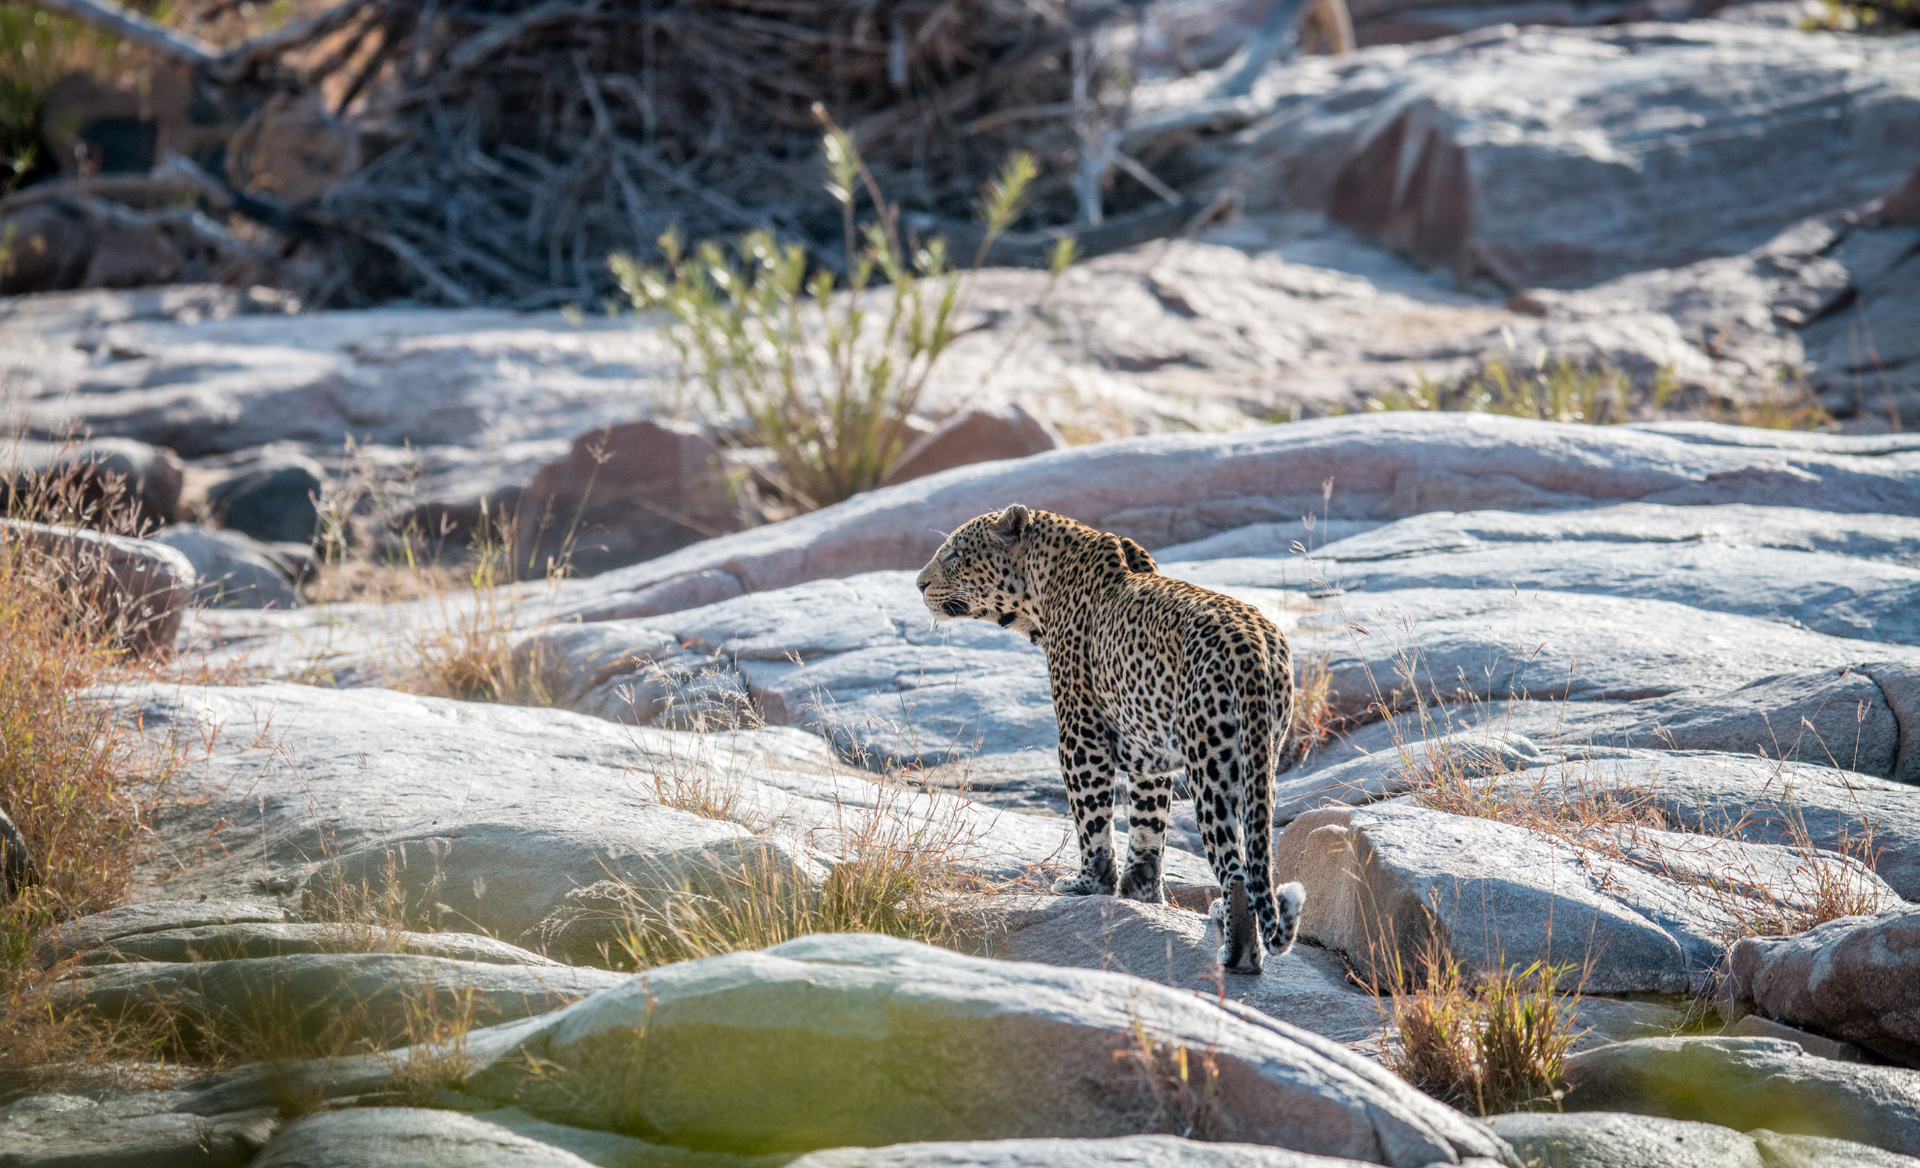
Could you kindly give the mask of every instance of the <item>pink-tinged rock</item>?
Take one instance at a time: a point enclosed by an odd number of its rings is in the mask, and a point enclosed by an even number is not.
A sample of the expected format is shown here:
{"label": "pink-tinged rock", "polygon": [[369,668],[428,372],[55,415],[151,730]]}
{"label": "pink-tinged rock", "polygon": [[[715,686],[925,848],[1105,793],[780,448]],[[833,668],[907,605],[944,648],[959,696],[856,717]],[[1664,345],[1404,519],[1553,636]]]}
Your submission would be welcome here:
{"label": "pink-tinged rock", "polygon": [[1721,1009],[1729,1019],[1754,1014],[1857,1044],[1885,1058],[1920,1067],[1920,907],[1906,906],[1873,916],[1840,918],[1797,936],[1747,938],[1733,948]]}
{"label": "pink-tinged rock", "polygon": [[1887,225],[1920,227],[1920,165],[1917,165],[1902,187],[1884,201],[1879,212],[1880,219]]}
{"label": "pink-tinged rock", "polygon": [[747,593],[881,569],[918,569],[938,547],[946,531],[987,510],[1017,502],[1058,512],[1159,548],[1262,522],[1294,522],[1307,513],[1338,519],[1393,519],[1429,511],[1542,511],[1630,501],[1684,505],[1738,503],[1844,512],[1920,515],[1920,435],[1856,438],[1690,423],[1597,427],[1468,414],[1374,413],[1214,434],[1163,434],[1074,447],[1024,459],[962,467],[865,494],[799,518],[709,540],[655,560],[569,585],[556,599],[556,616],[619,611],[638,594],[678,578],[716,570],[728,572]]}
{"label": "pink-tinged rock", "polygon": [[1015,404],[998,411],[968,410],[955,415],[929,434],[914,443],[891,468],[883,484],[889,486],[964,465],[1026,457],[1065,447],[1068,443],[1052,425]]}
{"label": "pink-tinged rock", "polygon": [[698,427],[669,422],[637,421],[597,428],[576,437],[566,457],[541,469],[520,496],[515,516],[514,564],[522,574],[543,575],[549,561],[569,556],[573,570],[584,575],[648,560],[700,540],[738,530],[740,524],[718,448]]}

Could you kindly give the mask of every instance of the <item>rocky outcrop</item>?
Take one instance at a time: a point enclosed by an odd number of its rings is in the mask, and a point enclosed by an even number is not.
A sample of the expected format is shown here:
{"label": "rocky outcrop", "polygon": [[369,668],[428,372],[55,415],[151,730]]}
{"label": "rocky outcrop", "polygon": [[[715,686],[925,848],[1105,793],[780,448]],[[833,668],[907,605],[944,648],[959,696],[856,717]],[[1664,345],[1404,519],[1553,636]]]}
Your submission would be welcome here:
{"label": "rocky outcrop", "polygon": [[[1895,189],[1914,163],[1891,144],[1910,139],[1920,114],[1919,48],[1908,39],[1880,41],[1699,21],[1593,29],[1495,28],[1424,45],[1304,61],[1266,80],[1274,89],[1260,98],[1273,112],[1247,129],[1235,154],[1253,206],[1319,209],[1421,262],[1492,277],[1510,288],[1583,287],[1632,271],[1665,268],[1748,249],[1807,215],[1857,206]],[[1657,134],[1642,130],[1649,108],[1671,118]],[[1842,110],[1851,129],[1834,129]]]}
{"label": "rocky outcrop", "polygon": [[[944,850],[953,864],[1000,880],[1022,876],[1035,866],[1078,862],[1066,821],[979,806],[952,794],[903,791],[842,763],[816,734],[782,728],[704,734],[625,726],[565,711],[427,699],[381,690],[334,690],[292,685],[186,688],[159,685],[125,688],[119,698],[149,728],[215,736],[210,758],[182,778],[181,799],[161,814],[155,829],[190,851],[224,820],[234,842],[165,880],[166,894],[246,898],[266,890],[309,912],[331,912],[369,893],[421,925],[473,932],[585,960],[594,952],[592,937],[569,938],[580,891],[611,879],[646,898],[698,893],[713,876],[745,865],[776,864],[803,883],[817,884],[851,835],[898,832]],[[1197,854],[1175,850],[1168,859],[1168,880],[1201,886],[1211,879]],[[261,728],[270,727],[276,753],[263,761],[251,749]]]}
{"label": "rocky outcrop", "polygon": [[318,503],[325,484],[325,470],[309,458],[275,456],[210,486],[207,492],[207,511],[217,524],[260,541],[311,544],[320,534]]}
{"label": "rocky outcrop", "polygon": [[[1009,500],[1060,512],[1158,549],[1252,524],[1296,521],[1305,513],[1343,519],[1390,519],[1444,511],[1547,511],[1636,502],[1694,507],[1713,504],[1784,505],[1820,512],[1920,516],[1920,441],[1784,434],[1718,427],[1544,425],[1509,418],[1469,415],[1372,414],[1217,435],[1165,435],[1078,447],[1014,463],[966,467],[870,494],[787,522],[705,542],[675,554],[573,585],[562,594],[561,612],[592,620],[656,611],[649,588],[700,572],[727,571],[749,592],[878,569],[917,569],[940,543],[938,534]],[[1331,499],[1321,495],[1328,478],[1335,482]]]}
{"label": "rocky outcrop", "polygon": [[1030,456],[1066,446],[1066,442],[1052,425],[1014,404],[1000,411],[969,410],[953,415],[932,432],[910,445],[888,471],[883,485],[892,485],[958,466]]}
{"label": "rocky outcrop", "polygon": [[[481,1068],[467,1080],[469,1092],[509,1101],[552,1121],[740,1152],[931,1140],[1128,1135],[1152,1120],[1151,1093],[1124,1056],[1136,1026],[1167,1047],[1207,1052],[1215,1069],[1209,1111],[1213,1138],[1408,1167],[1507,1154],[1485,1128],[1427,1099],[1346,1049],[1279,1022],[1225,1010],[1197,996],[1113,974],[971,958],[882,936],[804,938],[758,953],[731,954],[652,971],[546,1019],[469,1035],[466,1049]],[[544,1083],[527,1077],[524,1052],[536,1052],[549,1073]]]}
{"label": "rocky outcrop", "polygon": [[1642,1168],[1841,1168],[1847,1164],[1865,1168],[1912,1168],[1913,1159],[1847,1140],[1801,1135],[1783,1135],[1761,1129],[1750,1134],[1711,1124],[1660,1119],[1642,1115],[1599,1112],[1519,1113],[1492,1117],[1489,1121],[1525,1161],[1540,1168],[1601,1168],[1629,1164]]}
{"label": "rocky outcrop", "polygon": [[550,563],[563,561],[575,573],[587,575],[653,558],[710,537],[738,530],[743,518],[718,447],[699,427],[643,420],[608,426],[576,437],[565,458],[543,467],[517,498],[512,511],[493,516],[493,522],[509,527],[508,535],[484,533],[489,539],[511,538],[512,562],[536,578],[544,576]]}
{"label": "rocky outcrop", "polygon": [[1810,1056],[1791,1043],[1771,1038],[1649,1038],[1610,1045],[1570,1057],[1565,1068],[1570,1086],[1564,1104],[1569,1111],[1621,1111],[1735,1128],[1849,1140],[1910,1157],[1920,1150],[1920,1072],[1899,1068],[1864,1066]]}
{"label": "rocky outcrop", "polygon": [[1435,948],[1476,972],[1542,962],[1562,968],[1567,989],[1580,985],[1596,993],[1702,993],[1713,987],[1727,942],[1752,928],[1776,929],[1775,919],[1809,915],[1827,891],[1841,884],[1871,903],[1899,904],[1899,896],[1856,860],[1842,856],[1620,824],[1568,827],[1561,833],[1390,802],[1361,810],[1329,809],[1306,812],[1281,832],[1274,851],[1279,879],[1303,881],[1308,892],[1300,926],[1302,937],[1341,952],[1374,985],[1391,986],[1415,976]]}
{"label": "rocky outcrop", "polygon": [[1905,905],[1872,917],[1853,917],[1832,921],[1797,936],[1747,938],[1733,948],[1721,997],[1721,1014],[1731,1022],[1752,1013],[1857,1044],[1881,1057],[1920,1068],[1920,910]]}

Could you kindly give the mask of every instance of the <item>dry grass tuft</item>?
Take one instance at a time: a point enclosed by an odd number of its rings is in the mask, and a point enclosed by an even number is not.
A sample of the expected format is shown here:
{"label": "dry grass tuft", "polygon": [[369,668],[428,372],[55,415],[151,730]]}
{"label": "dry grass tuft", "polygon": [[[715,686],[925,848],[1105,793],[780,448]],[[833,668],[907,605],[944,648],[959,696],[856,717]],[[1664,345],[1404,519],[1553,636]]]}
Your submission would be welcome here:
{"label": "dry grass tuft", "polygon": [[[53,1005],[49,992],[65,970],[41,968],[38,949],[41,935],[62,922],[122,903],[149,838],[151,815],[164,798],[179,755],[170,748],[155,746],[91,696],[123,674],[120,622],[101,619],[88,578],[105,569],[58,553],[39,541],[0,536],[0,808],[16,823],[34,867],[32,882],[0,900],[0,1062],[14,1079],[38,1080],[40,1068],[53,1077],[87,1078],[116,1060],[149,1055],[156,1035],[136,1029],[88,1026],[84,1018]],[[6,517],[33,522],[62,518],[111,532],[135,530],[139,518],[123,497],[85,498],[81,484],[72,480],[36,482],[6,495]]]}
{"label": "dry grass tuft", "polygon": [[1435,411],[1485,413],[1565,423],[1612,424],[1663,417],[1690,416],[1737,425],[1773,429],[1814,430],[1828,425],[1833,420],[1804,381],[1781,381],[1751,399],[1703,399],[1695,392],[1692,406],[1682,406],[1682,385],[1664,370],[1645,383],[1606,363],[1547,358],[1543,352],[1527,363],[1496,358],[1486,361],[1476,372],[1452,381],[1436,382],[1420,375],[1412,386],[1386,392],[1366,402],[1369,411]]}
{"label": "dry grass tuft", "polygon": [[1485,974],[1477,985],[1467,984],[1457,959],[1430,944],[1412,989],[1393,988],[1392,1001],[1395,1041],[1388,1050],[1388,1066],[1418,1089],[1445,1103],[1481,1116],[1553,1106],[1564,1086],[1564,1061],[1578,1036],[1574,1015],[1580,995],[1556,993],[1556,987],[1570,970],[1536,962],[1523,969],[1504,969]]}

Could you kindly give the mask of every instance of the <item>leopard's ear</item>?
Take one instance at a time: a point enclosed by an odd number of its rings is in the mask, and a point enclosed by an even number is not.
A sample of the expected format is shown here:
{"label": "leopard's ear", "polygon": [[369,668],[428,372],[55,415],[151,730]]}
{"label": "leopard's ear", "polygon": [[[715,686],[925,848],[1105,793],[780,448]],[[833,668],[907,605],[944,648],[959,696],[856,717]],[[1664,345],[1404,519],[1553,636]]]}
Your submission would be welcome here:
{"label": "leopard's ear", "polygon": [[1121,537],[1120,547],[1128,569],[1134,573],[1157,574],[1157,564],[1147,550],[1131,538]]}
{"label": "leopard's ear", "polygon": [[996,533],[1010,541],[1022,537],[1030,522],[1032,513],[1023,505],[1014,502],[994,517],[991,526]]}

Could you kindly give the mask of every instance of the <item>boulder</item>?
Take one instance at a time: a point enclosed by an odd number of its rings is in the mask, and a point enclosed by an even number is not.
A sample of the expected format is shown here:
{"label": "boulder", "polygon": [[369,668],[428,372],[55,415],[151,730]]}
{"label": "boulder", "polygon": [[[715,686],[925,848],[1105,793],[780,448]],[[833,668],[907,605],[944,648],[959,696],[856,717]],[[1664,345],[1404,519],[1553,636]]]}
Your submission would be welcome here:
{"label": "boulder", "polygon": [[202,898],[194,900],[159,899],[123,905],[61,924],[41,935],[40,960],[45,967],[92,950],[109,950],[144,934],[252,923],[277,924],[290,922],[293,918],[286,908],[259,900]]}
{"label": "boulder", "polygon": [[1850,278],[1834,309],[1810,320],[1800,332],[1807,378],[1826,407],[1836,415],[1880,422],[1891,430],[1911,425],[1920,417],[1920,343],[1913,334],[1920,325],[1920,309],[1915,306],[1920,287],[1920,225],[1855,231],[1845,242],[1853,250]]}
{"label": "boulder", "polygon": [[221,530],[194,524],[181,524],[153,534],[151,541],[178,550],[193,565],[198,582],[192,600],[197,606],[258,609],[291,609],[302,603],[293,581],[294,571],[274,547],[236,530]]}
{"label": "boulder", "polygon": [[996,411],[973,409],[953,415],[932,432],[910,445],[890,468],[882,484],[889,486],[963,465],[1024,457],[1064,447],[1067,443],[1054,426],[1015,404]]}
{"label": "boulder", "polygon": [[[1729,1037],[1754,1037],[1779,1039],[1791,1042],[1810,1055],[1847,1062],[1865,1063],[1878,1061],[1868,1051],[1853,1043],[1830,1038],[1752,1014],[1746,1014],[1724,1028],[1723,1033]],[[1679,1033],[1682,1027],[1669,1028],[1666,1034]],[[1723,985],[1723,1009],[1726,1002]],[[1651,1034],[1635,1036],[1665,1036]]]}
{"label": "boulder", "polygon": [[1303,813],[1280,834],[1274,852],[1278,880],[1302,880],[1307,890],[1300,937],[1344,953],[1363,977],[1383,986],[1395,984],[1416,973],[1434,945],[1474,972],[1545,962],[1563,967],[1563,983],[1601,993],[1703,993],[1714,984],[1726,944],[1751,928],[1770,926],[1776,917],[1816,912],[1824,891],[1840,881],[1885,905],[1900,899],[1857,860],[1714,837],[1605,825],[1557,837],[1493,819],[1458,816],[1400,802],[1355,810],[1336,808]]}
{"label": "boulder", "polygon": [[1654,810],[1675,830],[1730,836],[1747,842],[1875,857],[1875,871],[1902,898],[1920,897],[1920,787],[1812,762],[1783,762],[1750,755],[1632,750],[1605,757],[1578,758],[1518,771],[1489,784],[1499,794],[1571,799],[1613,793],[1623,802]]}
{"label": "boulder", "polygon": [[177,1165],[185,1168],[242,1168],[271,1140],[282,1121],[278,1109],[269,1105],[209,1115],[177,1110],[186,1100],[186,1091],[161,1091],[26,1095],[0,1106],[0,1154],[9,1168],[66,1168],[71,1165],[132,1166],[141,1165]]}
{"label": "boulder", "polygon": [[584,1168],[609,1161],[588,1159],[567,1149],[519,1134],[489,1121],[486,1116],[419,1108],[367,1107],[313,1114],[293,1120],[251,1162],[252,1168],[359,1168],[378,1164],[395,1168]]}
{"label": "boulder", "polygon": [[1920,227],[1920,165],[1916,165],[1900,188],[1884,200],[1879,210],[1880,219],[1889,225],[1911,227]]}
{"label": "boulder", "polygon": [[92,248],[79,284],[81,288],[127,288],[149,286],[169,282],[185,268],[189,257],[162,224],[100,215],[91,218]]}
{"label": "boulder", "polygon": [[543,468],[518,497],[514,517],[514,563],[532,566],[531,575],[542,576],[549,561],[564,561],[576,573],[588,575],[654,558],[700,540],[740,529],[740,515],[719,450],[703,430],[691,425],[648,420],[609,425],[576,436],[566,457]]}
{"label": "boulder", "polygon": [[119,519],[140,531],[172,522],[178,510],[184,479],[184,468],[173,452],[126,439],[102,438],[75,445],[55,443],[18,443],[9,452],[15,489],[32,493],[38,488],[72,496],[73,504],[86,509],[110,508],[115,513],[98,526],[119,526]]}
{"label": "boulder", "polygon": [[1615,1111],[1720,1125],[1742,1131],[1767,1130],[1785,1135],[1806,1135],[1853,1141],[1909,1157],[1920,1151],[1920,1071],[1844,1063],[1810,1056],[1791,1043],[1771,1038],[1643,1038],[1570,1055],[1564,1067],[1569,1089],[1563,1104],[1570,1111]]}
{"label": "boulder", "polygon": [[[1220,942],[1203,913],[1169,904],[1148,904],[1109,897],[993,897],[982,904],[983,952],[998,959],[1119,972],[1215,998],[1222,996],[1340,1043],[1358,1043],[1378,1036],[1386,1019],[1379,1001],[1349,982],[1337,955],[1301,944],[1282,957],[1270,960],[1260,976],[1222,976],[1215,954]],[[1216,887],[1200,890],[1199,908],[1219,894]]]}
{"label": "boulder", "polygon": [[1548,1168],[1720,1168],[1912,1168],[1913,1159],[1847,1140],[1799,1135],[1782,1135],[1762,1129],[1749,1134],[1710,1124],[1608,1112],[1575,1112],[1567,1113],[1518,1113],[1491,1117],[1489,1122],[1528,1164]]}
{"label": "boulder", "polygon": [[278,1049],[377,1050],[426,1040],[449,1026],[483,1025],[545,1013],[626,979],[623,974],[547,964],[533,967],[402,954],[402,953],[303,953],[292,956],[180,962],[137,961],[81,967],[59,985],[54,997],[65,1006],[85,1008],[107,1019],[166,1017],[178,1023],[187,1035],[211,1035],[242,1050],[263,1041]]}
{"label": "boulder", "polygon": [[[1333,519],[1398,518],[1429,511],[1492,510],[1523,512],[1621,503],[1790,505],[1808,511],[1918,516],[1920,467],[1920,440],[1787,434],[1716,427],[1678,431],[1548,424],[1482,415],[1378,413],[1219,434],[1161,435],[1082,446],[1011,462],[959,468],[864,495],[793,520],[707,541],[660,558],[569,585],[556,598],[556,616],[600,614],[659,584],[698,573],[726,571],[749,593],[879,569],[917,570],[940,544],[940,533],[1008,500],[1057,511],[1158,548],[1261,522],[1282,522],[1329,510]],[[1330,475],[1337,484],[1329,500],[1320,491]],[[1884,452],[1865,462],[1853,453]]]}
{"label": "boulder", "polygon": [[1638,1168],[1772,1168],[1760,1153],[1751,1135],[1716,1125],[1603,1112],[1519,1113],[1491,1117],[1488,1122],[1528,1164],[1544,1168],[1604,1168],[1630,1164]]}
{"label": "boulder", "polygon": [[1730,1021],[1752,1013],[1860,1045],[1883,1058],[1920,1067],[1920,909],[1902,905],[1872,917],[1851,917],[1833,921],[1793,937],[1749,937],[1732,948],[1727,978],[1721,990],[1721,1014]]}
{"label": "boulder", "polygon": [[[1875,43],[1845,36],[1697,21],[1589,29],[1495,28],[1425,45],[1302,61],[1273,78],[1261,102],[1273,112],[1246,130],[1234,161],[1254,211],[1278,207],[1319,210],[1423,264],[1451,268],[1467,280],[1484,274],[1511,288],[1579,288],[1626,273],[1747,250],[1805,216],[1859,205],[1897,186],[1913,160],[1889,144],[1910,139],[1920,118],[1920,47],[1897,38]],[[1650,109],[1684,122],[1684,129],[1644,132]],[[1834,138],[1833,118],[1842,110],[1859,119],[1844,140]]]}
{"label": "boulder", "polygon": [[[841,1148],[810,1153],[790,1162],[800,1168],[1122,1168],[1341,1168],[1358,1162],[1254,1145],[1196,1141],[1165,1135],[1137,1135],[1099,1139],[1012,1139],[933,1143],[907,1143],[875,1148]],[[1497,1162],[1479,1161],[1486,1168]]]}
{"label": "boulder", "polygon": [[138,657],[166,656],[170,651],[197,582],[191,564],[176,550],[147,541],[86,530],[0,519],[0,540],[30,544],[60,566],[87,604],[114,633],[116,642]]}
{"label": "boulder", "polygon": [[325,471],[309,459],[279,457],[214,484],[207,492],[208,513],[213,522],[261,541],[310,544],[319,536],[320,521],[317,504],[325,485]]}
{"label": "boulder", "polygon": [[[723,1151],[790,1151],[903,1141],[1126,1136],[1157,1122],[1207,1121],[1214,1138],[1389,1164],[1457,1163],[1469,1156],[1506,1159],[1506,1149],[1485,1128],[1426,1098],[1344,1047],[1251,1011],[1225,1010],[1199,997],[1117,974],[978,959],[880,935],[806,937],[759,953],[737,953],[659,968],[544,1019],[469,1033],[466,1048],[479,1067],[466,1089],[521,1106],[546,1119]],[[1211,1059],[1211,1092],[1154,1106],[1180,1093],[1150,1079],[1180,1046]],[[1151,1036],[1140,1061],[1124,1057],[1138,1032]],[[527,1075],[529,1053],[541,1060],[542,1078]]]}
{"label": "boulder", "polygon": [[5,263],[0,269],[0,295],[10,296],[78,287],[92,254],[94,240],[89,219],[53,200],[29,204],[0,215],[0,237],[10,240]]}

